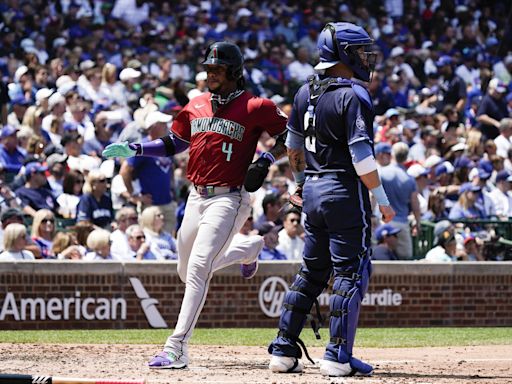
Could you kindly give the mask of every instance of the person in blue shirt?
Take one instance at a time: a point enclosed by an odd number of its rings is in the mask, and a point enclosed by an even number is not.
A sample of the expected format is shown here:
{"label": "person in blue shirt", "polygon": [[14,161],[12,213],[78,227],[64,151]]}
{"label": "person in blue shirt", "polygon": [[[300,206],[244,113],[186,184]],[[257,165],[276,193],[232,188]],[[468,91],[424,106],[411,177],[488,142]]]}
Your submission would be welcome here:
{"label": "person in blue shirt", "polygon": [[45,172],[47,171],[47,167],[37,162],[31,162],[25,165],[25,169],[26,183],[15,191],[16,196],[21,200],[24,213],[34,216],[36,212],[42,209],[47,209],[53,212],[57,212],[58,204],[50,189],[45,187],[47,183]]}
{"label": "person in blue shirt", "polygon": [[16,136],[18,129],[11,125],[6,125],[1,129],[0,138],[1,142],[0,147],[0,161],[3,165],[6,172],[17,174],[23,165],[26,154],[22,149],[17,146],[17,138]]}
{"label": "person in blue shirt", "polygon": [[458,200],[455,204],[450,211],[449,216],[449,220],[470,219],[483,219],[487,218],[486,213],[475,204],[481,191],[481,187],[468,182],[462,185],[459,190],[460,196]]}
{"label": "person in blue shirt", "polygon": [[110,229],[110,225],[114,218],[112,203],[111,199],[107,193],[108,186],[106,176],[99,170],[91,170],[86,178],[86,183],[83,188],[84,193],[80,198],[77,208],[77,222],[87,221],[99,227]]}
{"label": "person in blue shirt", "polygon": [[259,260],[285,260],[288,258],[283,253],[276,249],[276,248],[279,243],[278,234],[282,227],[277,225],[270,221],[268,221],[261,225],[258,235],[263,236],[264,242],[264,246],[259,256]]}
{"label": "person in blue shirt", "polygon": [[[370,80],[375,53],[368,51],[374,43],[365,30],[351,23],[328,23],[319,35],[317,45],[320,55],[320,63],[314,68],[319,75],[312,77],[297,92],[288,124],[288,133],[286,143],[290,165],[299,189],[290,198],[291,203],[302,208],[305,214],[305,243],[302,266],[284,300],[277,336],[267,349],[272,355],[269,367],[273,372],[298,373],[304,369],[300,359],[303,353],[311,361],[300,335],[315,301],[318,315],[321,320],[317,298],[328,285],[328,281],[333,278],[333,294],[330,299],[329,339],[323,359],[320,364],[320,374],[332,377],[348,376],[353,374],[370,375],[374,368],[356,358],[352,354],[361,302],[367,290],[371,273],[370,253],[371,221],[370,189],[377,200],[384,222],[390,222],[395,215],[380,181],[373,150],[373,103],[364,83]],[[319,339],[317,322],[311,321],[312,328]]]}

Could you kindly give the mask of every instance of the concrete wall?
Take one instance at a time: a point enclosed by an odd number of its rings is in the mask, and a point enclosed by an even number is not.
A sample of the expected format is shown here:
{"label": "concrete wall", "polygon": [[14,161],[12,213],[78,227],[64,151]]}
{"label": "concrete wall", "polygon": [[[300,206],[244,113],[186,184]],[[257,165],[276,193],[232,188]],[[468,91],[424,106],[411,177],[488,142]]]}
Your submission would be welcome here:
{"label": "concrete wall", "polygon": [[[155,262],[133,263],[97,262],[20,261],[14,263],[0,262],[0,329],[58,329],[174,327],[185,286],[176,274],[176,262],[159,263]],[[368,293],[363,303],[360,325],[366,327],[486,326],[512,326],[512,262],[503,262],[431,264],[415,262],[375,262],[373,275]],[[238,265],[216,273],[212,281],[205,306],[198,323],[198,327],[275,327],[287,285],[291,282],[300,264],[290,262],[262,262],[256,277],[248,281],[240,277]],[[329,294],[323,294],[320,298],[323,314],[328,312]]]}

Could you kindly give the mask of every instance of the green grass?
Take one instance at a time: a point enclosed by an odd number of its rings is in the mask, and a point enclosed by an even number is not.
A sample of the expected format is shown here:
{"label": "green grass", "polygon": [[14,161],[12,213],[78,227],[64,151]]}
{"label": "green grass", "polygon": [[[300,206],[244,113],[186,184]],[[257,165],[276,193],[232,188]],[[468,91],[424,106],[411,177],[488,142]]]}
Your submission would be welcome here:
{"label": "green grass", "polygon": [[[512,344],[512,328],[363,328],[358,330],[356,345],[360,347],[416,347],[439,346],[494,345]],[[0,343],[44,343],[111,344],[163,344],[171,330],[64,330],[58,331],[44,330],[42,331],[0,331]],[[232,345],[265,346],[276,336],[276,329],[196,329],[190,343],[206,345]],[[328,329],[321,329],[322,340],[316,340],[310,329],[305,329],[302,335],[303,340],[307,346],[324,346],[328,337]]]}

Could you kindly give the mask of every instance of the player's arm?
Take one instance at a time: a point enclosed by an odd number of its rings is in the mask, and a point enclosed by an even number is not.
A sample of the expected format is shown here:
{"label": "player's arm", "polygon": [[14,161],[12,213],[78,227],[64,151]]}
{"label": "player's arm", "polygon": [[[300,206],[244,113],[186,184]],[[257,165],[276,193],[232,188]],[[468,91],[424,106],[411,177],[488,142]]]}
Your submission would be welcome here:
{"label": "player's arm", "polygon": [[383,220],[387,222],[391,221],[396,214],[390,204],[385,191],[381,183],[377,168],[377,164],[373,155],[371,144],[365,140],[360,140],[349,145],[353,165],[356,172],[362,181],[375,197],[379,205],[379,209],[383,216]]}
{"label": "player's arm", "polygon": [[130,143],[126,142],[120,143],[114,143],[107,146],[101,155],[108,158],[115,157],[151,156],[152,157],[169,157],[175,154],[182,152],[188,148],[189,143],[183,140],[171,133],[168,135],[150,142],[142,143]]}

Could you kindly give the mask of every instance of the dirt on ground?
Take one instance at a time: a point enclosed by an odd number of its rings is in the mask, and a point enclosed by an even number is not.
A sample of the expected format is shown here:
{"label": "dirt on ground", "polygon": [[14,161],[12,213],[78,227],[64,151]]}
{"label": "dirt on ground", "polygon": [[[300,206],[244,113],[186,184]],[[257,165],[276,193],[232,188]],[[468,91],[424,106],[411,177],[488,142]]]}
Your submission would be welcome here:
{"label": "dirt on ground", "polygon": [[[269,356],[264,347],[190,346],[191,363],[189,368],[181,370],[151,370],[146,366],[149,357],[158,352],[158,345],[128,345],[0,344],[0,373],[42,375],[119,380],[136,380],[145,378],[150,384],[175,383],[230,383],[234,384],[251,383],[357,383],[361,384],[380,383],[420,384],[483,383],[501,384],[512,383],[512,346],[445,347],[425,348],[359,348],[354,351],[356,356],[374,365],[374,375],[369,377],[329,378],[321,376],[318,366],[307,362],[303,374],[272,374],[267,367]],[[323,352],[322,348],[310,348],[310,356],[321,358]]]}

